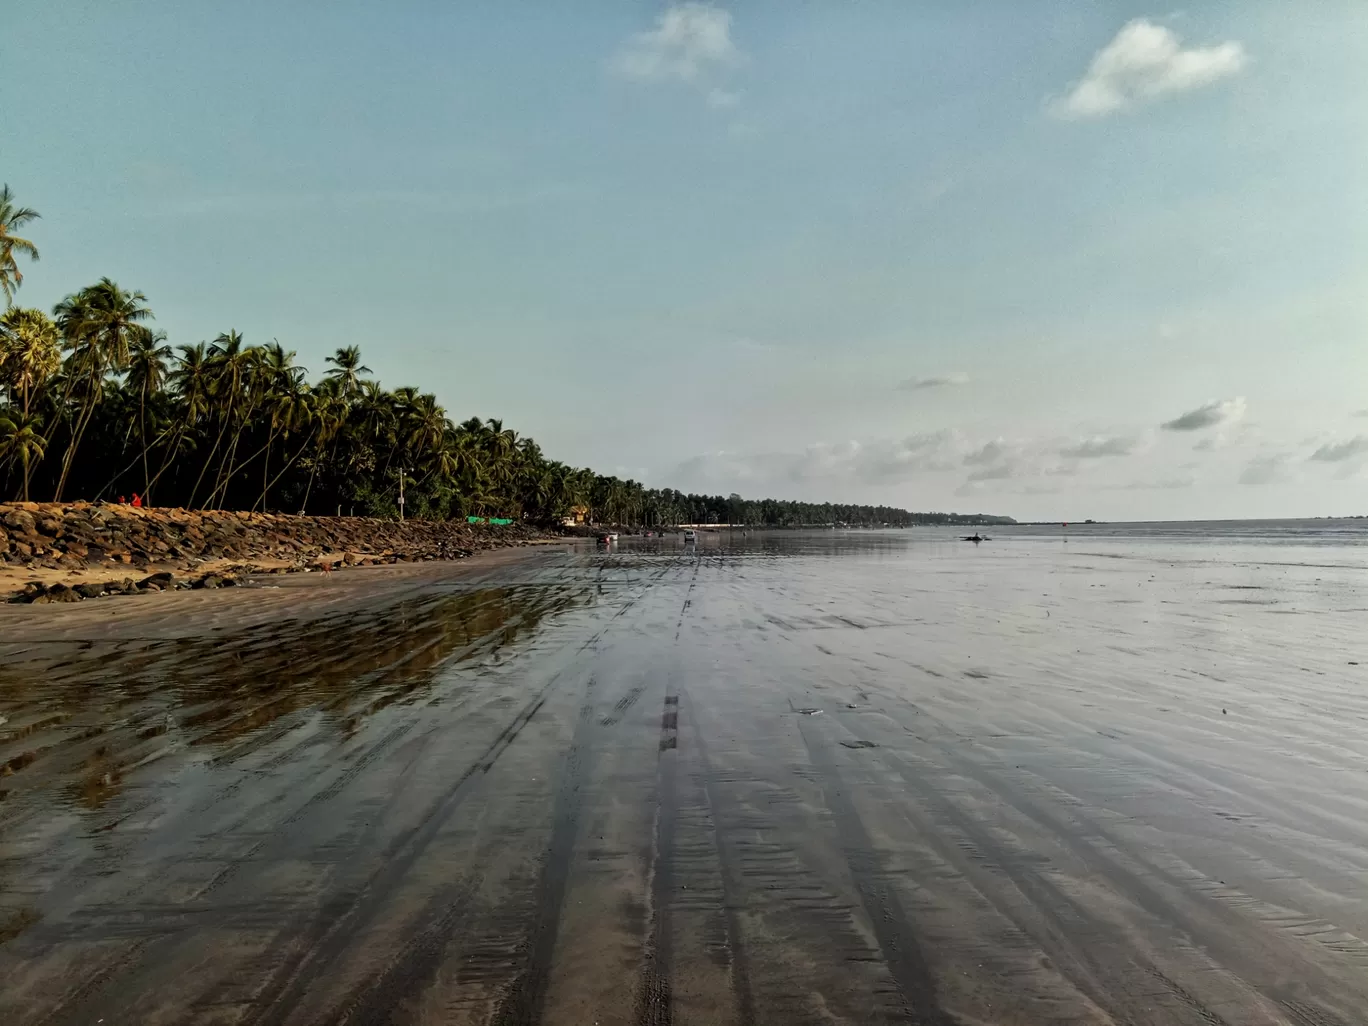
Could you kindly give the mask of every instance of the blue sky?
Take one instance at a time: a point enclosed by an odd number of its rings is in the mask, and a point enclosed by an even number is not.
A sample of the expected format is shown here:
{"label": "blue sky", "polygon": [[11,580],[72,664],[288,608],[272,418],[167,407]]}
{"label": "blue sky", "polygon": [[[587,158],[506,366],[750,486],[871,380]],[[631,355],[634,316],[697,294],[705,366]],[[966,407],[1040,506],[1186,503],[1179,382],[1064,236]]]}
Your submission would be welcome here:
{"label": "blue sky", "polygon": [[1368,5],[1205,3],[1176,11],[1129,3],[813,3],[659,4],[51,2],[7,12],[0,65],[0,177],[44,216],[29,233],[42,249],[18,299],[43,308],[103,274],[146,293],[172,343],[193,343],[234,327],[256,342],[279,339],[316,373],[334,347],[357,343],[382,381],[434,390],[454,416],[500,416],[560,459],[675,487],[1071,519],[1346,514],[1368,509],[1368,293]]}

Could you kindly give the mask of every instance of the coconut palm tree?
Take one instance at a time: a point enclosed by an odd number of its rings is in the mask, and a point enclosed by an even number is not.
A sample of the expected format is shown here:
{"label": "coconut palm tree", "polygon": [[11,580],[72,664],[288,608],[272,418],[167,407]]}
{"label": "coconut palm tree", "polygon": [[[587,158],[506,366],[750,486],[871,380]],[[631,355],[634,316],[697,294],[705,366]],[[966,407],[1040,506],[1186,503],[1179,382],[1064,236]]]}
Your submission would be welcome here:
{"label": "coconut palm tree", "polygon": [[103,396],[105,375],[109,372],[119,373],[126,369],[129,359],[129,346],[145,320],[151,319],[152,313],[146,306],[146,296],[140,292],[126,292],[107,277],[56,304],[54,313],[66,347],[71,353],[69,360],[68,397],[79,392],[80,406],[62,466],[53,501],[60,501],[77,451],[96,407]]}
{"label": "coconut palm tree", "polygon": [[0,384],[13,400],[17,397],[22,413],[29,414],[34,393],[42,389],[61,367],[60,334],[55,323],[43,311],[11,307],[0,318]]}
{"label": "coconut palm tree", "polygon": [[310,464],[310,473],[301,505],[300,513],[307,511],[308,505],[319,470],[334,453],[337,439],[346,426],[350,410],[347,400],[341,392],[341,387],[335,378],[326,378],[313,392],[308,413],[316,428],[313,435],[315,448]]}
{"label": "coconut palm tree", "polygon": [[29,501],[29,485],[32,466],[44,458],[47,440],[41,433],[42,421],[36,414],[20,413],[0,416],[0,464],[18,464],[21,469],[21,501]]}
{"label": "coconut palm tree", "polygon": [[334,364],[333,369],[327,372],[327,377],[339,380],[344,396],[352,397],[360,390],[362,375],[373,373],[369,367],[362,365],[359,347],[354,345],[337,349],[334,356],[324,358],[326,363]]}
{"label": "coconut palm tree", "polygon": [[150,502],[152,480],[148,460],[149,447],[147,428],[147,411],[150,398],[163,389],[166,381],[168,361],[173,355],[173,349],[163,344],[167,338],[164,332],[154,332],[140,325],[130,345],[126,385],[138,395],[138,412],[139,440],[143,470],[143,497]]}
{"label": "coconut palm tree", "polygon": [[36,262],[40,256],[34,242],[15,234],[26,225],[42,216],[30,208],[17,206],[9,185],[5,183],[0,189],[0,289],[5,295],[7,308],[12,307],[15,290],[22,284],[23,278],[16,260],[16,255],[21,254]]}
{"label": "coconut palm tree", "polygon": [[[244,344],[243,336],[234,329],[217,336],[208,348],[204,366],[204,377],[207,388],[206,415],[217,423],[217,431],[213,445],[205,458],[187,504],[192,507],[207,472],[223,446],[229,431],[237,421],[242,400],[244,376],[252,358],[250,351]],[[229,460],[229,452],[225,450],[220,459],[207,506],[218,490],[222,474]]]}

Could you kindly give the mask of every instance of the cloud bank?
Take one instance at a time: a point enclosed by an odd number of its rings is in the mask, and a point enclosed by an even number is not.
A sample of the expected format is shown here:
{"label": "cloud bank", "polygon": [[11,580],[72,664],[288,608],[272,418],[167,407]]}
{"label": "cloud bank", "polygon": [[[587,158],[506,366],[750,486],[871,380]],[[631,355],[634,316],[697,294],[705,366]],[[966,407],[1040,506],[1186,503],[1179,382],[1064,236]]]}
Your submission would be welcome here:
{"label": "cloud bank", "polygon": [[1194,431],[1240,420],[1246,411],[1246,402],[1242,396],[1231,399],[1212,401],[1196,409],[1187,412],[1161,425],[1163,429],[1171,431]]}
{"label": "cloud bank", "polygon": [[1098,118],[1166,96],[1198,88],[1239,73],[1249,60],[1241,43],[1231,40],[1214,46],[1184,48],[1174,31],[1143,18],[1128,22],[1108,44],[1094,56],[1083,78],[1073,84],[1065,96],[1050,104],[1051,113],[1066,119]]}

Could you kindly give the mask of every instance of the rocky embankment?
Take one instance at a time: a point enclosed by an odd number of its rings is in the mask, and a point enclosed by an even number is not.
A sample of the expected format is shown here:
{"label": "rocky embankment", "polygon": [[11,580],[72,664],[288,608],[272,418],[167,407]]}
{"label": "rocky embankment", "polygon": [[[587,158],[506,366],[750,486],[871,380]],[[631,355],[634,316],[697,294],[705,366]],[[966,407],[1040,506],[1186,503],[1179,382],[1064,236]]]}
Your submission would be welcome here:
{"label": "rocky embankment", "polygon": [[[522,526],[474,526],[459,522],[395,521],[357,517],[315,517],[224,511],[137,508],[111,504],[0,503],[0,569],[6,569],[0,592],[9,591],[13,601],[76,601],[97,596],[194,587],[218,587],[234,584],[245,574],[463,557],[480,550],[526,543],[543,535]],[[48,580],[23,581],[25,569]]]}

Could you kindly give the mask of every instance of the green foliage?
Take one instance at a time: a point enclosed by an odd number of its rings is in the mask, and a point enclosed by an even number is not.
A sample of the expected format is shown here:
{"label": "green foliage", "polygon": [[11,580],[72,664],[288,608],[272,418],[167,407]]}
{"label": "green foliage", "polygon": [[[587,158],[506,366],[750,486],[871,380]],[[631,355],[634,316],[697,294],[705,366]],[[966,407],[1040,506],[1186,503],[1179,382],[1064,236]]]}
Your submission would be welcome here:
{"label": "green foliage", "polygon": [[15,233],[26,224],[41,217],[36,211],[16,204],[9,185],[5,183],[0,189],[0,291],[4,294],[7,308],[12,305],[15,290],[22,284],[23,277],[15,256],[21,254],[34,261],[39,260],[39,253],[33,242]]}

